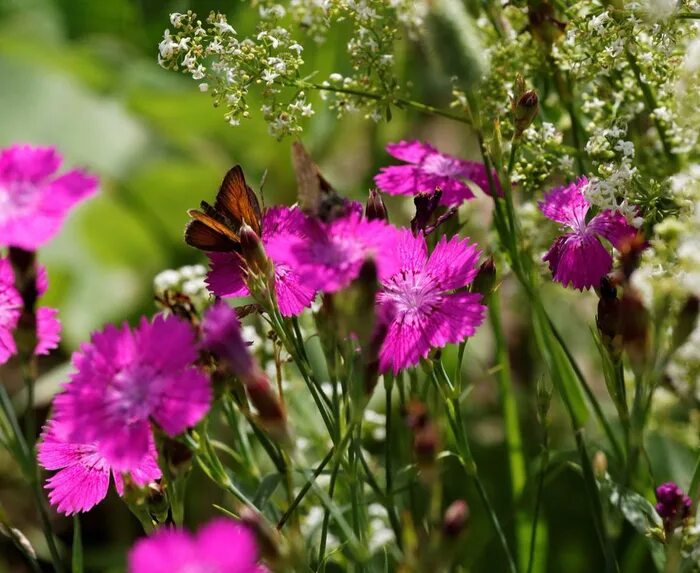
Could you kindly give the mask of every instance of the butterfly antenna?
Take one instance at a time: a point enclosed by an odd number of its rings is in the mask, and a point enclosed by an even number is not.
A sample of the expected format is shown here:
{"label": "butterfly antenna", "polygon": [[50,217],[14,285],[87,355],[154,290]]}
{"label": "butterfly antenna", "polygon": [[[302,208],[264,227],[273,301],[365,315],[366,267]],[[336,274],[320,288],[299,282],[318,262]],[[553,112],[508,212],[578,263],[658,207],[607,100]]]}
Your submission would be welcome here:
{"label": "butterfly antenna", "polygon": [[265,206],[264,187],[265,186],[268,174],[268,169],[265,169],[261,177],[259,188],[260,196],[263,208],[263,210],[265,210]]}

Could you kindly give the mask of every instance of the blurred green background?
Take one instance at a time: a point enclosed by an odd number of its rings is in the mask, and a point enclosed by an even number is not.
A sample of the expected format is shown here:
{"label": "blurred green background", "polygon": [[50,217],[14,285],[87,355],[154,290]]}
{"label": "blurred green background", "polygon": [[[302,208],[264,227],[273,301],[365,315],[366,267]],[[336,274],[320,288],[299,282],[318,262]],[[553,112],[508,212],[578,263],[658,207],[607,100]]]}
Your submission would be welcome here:
{"label": "blurred green background", "polygon": [[[275,142],[259,115],[237,128],[230,127],[192,80],[158,67],[156,52],[170,13],[192,9],[202,15],[213,9],[226,12],[237,28],[251,27],[256,13],[246,1],[114,0],[0,0],[0,147],[19,142],[56,145],[69,166],[81,166],[101,177],[100,195],[76,209],[58,237],[39,256],[49,270],[50,288],[42,303],[59,308],[63,325],[62,349],[43,362],[38,399],[45,409],[65,374],[70,353],[97,328],[108,322],[134,321],[139,315],[153,313],[152,279],[159,271],[204,260],[181,240],[187,209],[214,195],[223,174],[234,162],[243,164],[250,183],[257,190],[264,172],[268,172],[263,194],[266,203],[293,203],[295,190],[290,161],[290,140]],[[351,197],[364,198],[378,167],[390,161],[382,148],[388,141],[417,137],[429,139],[443,150],[473,156],[473,141],[462,125],[397,111],[389,124],[376,125],[358,118],[336,119],[314,95],[316,114],[308,123],[302,138],[334,186]],[[579,476],[565,468],[548,486],[544,512],[550,530],[548,556],[539,570],[589,573],[603,569]],[[491,363],[489,335],[485,332],[477,346],[483,355],[469,356],[469,368],[477,373],[470,416],[481,472],[510,531],[513,525],[497,393],[493,378],[487,371]],[[121,571],[125,550],[139,533],[138,524],[111,493],[108,501],[83,518],[88,571]],[[506,315],[522,400],[520,406],[529,460],[537,456],[539,435],[534,415],[531,348],[524,316]],[[42,540],[17,472],[0,451],[0,499],[13,520],[41,550]],[[475,563],[473,571],[500,571],[504,567],[483,514],[475,507],[469,541],[464,547],[465,563]],[[449,94],[449,87],[414,48],[406,47],[398,62],[414,83],[417,98],[441,104],[434,94]],[[653,437],[649,451],[665,477],[688,475],[693,460],[688,450],[665,438]],[[577,318],[571,318],[571,301],[580,299],[551,286],[567,336],[586,341],[595,298],[585,298]],[[305,52],[309,70],[319,69],[322,76],[347,69],[344,37],[332,36],[320,48]],[[648,555],[638,535],[629,547],[624,571],[646,571]],[[489,211],[480,199],[467,208],[474,222],[469,233],[483,240]],[[25,571],[17,552],[0,536],[0,571]],[[203,502],[215,495],[201,490],[207,482],[195,479],[189,522],[198,523]],[[410,200],[390,201],[394,221],[410,218]],[[447,474],[447,494],[454,496],[465,489],[461,472]],[[523,308],[514,290],[504,284],[505,307]],[[71,521],[56,516],[56,530],[70,543]],[[563,458],[574,458],[572,444],[555,436],[555,445],[564,448]],[[593,354],[590,342],[584,342],[583,362],[590,366]],[[479,506],[473,490],[469,499]]]}

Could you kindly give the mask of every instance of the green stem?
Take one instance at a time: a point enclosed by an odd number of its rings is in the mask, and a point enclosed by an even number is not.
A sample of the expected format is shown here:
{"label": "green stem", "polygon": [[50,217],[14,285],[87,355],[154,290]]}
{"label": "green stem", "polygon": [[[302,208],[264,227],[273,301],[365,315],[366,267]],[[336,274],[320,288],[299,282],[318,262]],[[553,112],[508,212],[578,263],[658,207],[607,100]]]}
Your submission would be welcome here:
{"label": "green stem", "polygon": [[677,19],[700,19],[700,12],[684,12],[682,13],[678,13],[676,16]]}
{"label": "green stem", "polygon": [[459,458],[467,476],[473,480],[491,523],[504,552],[510,573],[517,573],[518,570],[514,560],[503,528],[488,495],[478,474],[477,466],[472,454],[464,422],[462,418],[461,409],[458,397],[454,397],[454,389],[441,361],[435,361],[434,366],[434,381],[447,405],[448,420],[452,429],[459,452]]}
{"label": "green stem", "polygon": [[[489,314],[496,343],[496,359],[498,367],[496,374],[499,384],[499,388],[506,440],[510,473],[511,493],[513,501],[516,505],[524,489],[527,471],[523,450],[516,399],[509,364],[509,358],[501,320],[500,303],[497,291],[489,297]],[[525,550],[528,545],[528,534],[526,521],[524,513],[520,511],[515,513],[517,545],[519,549],[521,566],[525,557]]]}
{"label": "green stem", "polygon": [[43,532],[46,539],[55,572],[63,573],[64,569],[56,541],[52,529],[46,503],[41,486],[38,465],[34,454],[34,450],[29,448],[20,428],[10,400],[3,384],[0,382],[0,407],[12,432],[16,447],[11,449],[20,465],[29,483],[38,512]]}
{"label": "green stem", "polygon": [[700,456],[699,454],[695,467],[689,488],[689,495],[693,501],[696,508],[700,499]]}
{"label": "green stem", "polygon": [[528,566],[527,567],[527,573],[531,573],[534,565],[539,517],[542,502],[542,498],[545,479],[549,458],[549,442],[548,431],[545,425],[544,432],[542,450],[542,458],[538,481],[533,520],[531,532]]}
{"label": "green stem", "polygon": [[73,520],[74,529],[73,534],[72,561],[72,573],[83,573],[84,568],[83,563],[84,563],[83,554],[83,547],[81,533],[80,519],[78,515],[74,515]]}
{"label": "green stem", "polygon": [[315,481],[322,472],[327,464],[333,457],[336,448],[332,447],[312,474],[278,522],[276,528],[280,531],[284,526],[289,518],[304,498],[305,496],[312,487]]}
{"label": "green stem", "polygon": [[377,93],[336,86],[319,84],[300,81],[296,85],[302,88],[337,93],[341,93],[367,99],[378,101],[386,101],[387,104],[393,104],[399,107],[404,107],[411,108],[426,114],[441,116],[456,121],[470,125],[471,121],[466,116],[410,99]]}

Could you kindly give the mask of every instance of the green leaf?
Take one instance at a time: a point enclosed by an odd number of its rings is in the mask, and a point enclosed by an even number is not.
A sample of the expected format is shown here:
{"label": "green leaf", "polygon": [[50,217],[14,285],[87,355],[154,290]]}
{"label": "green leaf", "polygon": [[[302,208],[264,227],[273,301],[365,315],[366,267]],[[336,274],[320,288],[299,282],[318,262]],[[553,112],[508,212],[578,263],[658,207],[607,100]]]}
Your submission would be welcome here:
{"label": "green leaf", "polygon": [[263,508],[269,499],[273,494],[281,481],[282,477],[279,473],[265,475],[253,497],[253,502],[256,507]]}

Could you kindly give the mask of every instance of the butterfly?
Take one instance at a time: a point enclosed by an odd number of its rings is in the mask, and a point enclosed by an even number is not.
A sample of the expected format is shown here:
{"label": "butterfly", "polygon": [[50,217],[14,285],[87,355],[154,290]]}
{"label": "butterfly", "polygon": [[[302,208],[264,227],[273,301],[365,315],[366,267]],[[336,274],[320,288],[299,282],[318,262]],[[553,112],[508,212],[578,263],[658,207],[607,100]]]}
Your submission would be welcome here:
{"label": "butterfly", "polygon": [[187,225],[185,231],[185,239],[186,243],[200,250],[222,252],[240,251],[240,228],[244,223],[248,225],[260,236],[262,215],[260,206],[256,195],[246,183],[241,165],[236,165],[226,173],[217,195],[213,206],[205,201],[200,202],[200,210],[194,209],[189,210],[188,214],[192,219]]}
{"label": "butterfly", "polygon": [[292,160],[297,180],[299,205],[302,211],[325,222],[329,222],[345,215],[348,208],[347,201],[340,197],[327,180],[322,176],[318,167],[313,161],[308,152],[300,142],[293,142],[292,147]]}

